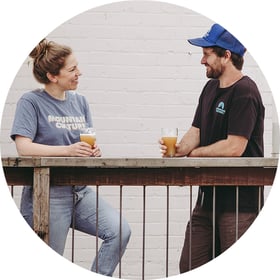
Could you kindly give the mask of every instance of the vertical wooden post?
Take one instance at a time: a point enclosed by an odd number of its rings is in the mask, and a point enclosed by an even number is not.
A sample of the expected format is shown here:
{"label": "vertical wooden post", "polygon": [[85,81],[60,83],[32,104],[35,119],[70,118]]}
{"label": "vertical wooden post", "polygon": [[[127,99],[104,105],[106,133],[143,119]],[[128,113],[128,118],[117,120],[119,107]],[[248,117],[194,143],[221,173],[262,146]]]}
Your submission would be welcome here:
{"label": "vertical wooden post", "polygon": [[50,175],[50,168],[34,168],[33,189],[33,216],[34,230],[38,235],[42,239],[48,244],[49,240],[49,201]]}

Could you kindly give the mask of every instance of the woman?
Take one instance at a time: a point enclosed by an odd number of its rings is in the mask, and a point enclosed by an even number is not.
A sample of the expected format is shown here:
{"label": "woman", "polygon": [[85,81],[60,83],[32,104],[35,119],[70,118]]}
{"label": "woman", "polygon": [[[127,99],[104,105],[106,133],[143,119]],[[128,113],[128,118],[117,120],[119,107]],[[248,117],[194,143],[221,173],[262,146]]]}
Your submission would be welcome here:
{"label": "woman", "polygon": [[[78,68],[78,63],[71,48],[44,39],[34,48],[30,55],[33,60],[33,74],[38,82],[44,84],[44,88],[25,93],[18,102],[11,134],[12,138],[15,142],[19,156],[50,156],[101,157],[101,152],[97,144],[92,147],[88,144],[79,140],[79,132],[82,127],[92,127],[92,121],[88,103],[84,97],[75,92],[81,72]],[[96,235],[96,193],[88,186],[70,186],[64,187],[50,186],[50,209],[49,244],[55,251],[62,255],[64,250],[67,235],[73,219],[72,214],[75,213],[75,229],[91,235]],[[94,261],[91,270],[111,277],[119,261],[119,244],[120,238],[119,213],[99,197],[99,214],[98,236],[104,240],[98,252],[98,268],[96,268],[96,261]],[[32,186],[24,186],[21,201],[21,213],[32,228],[33,225],[32,200]],[[126,220],[122,218],[122,242],[121,255],[123,254],[129,240],[131,232]],[[73,194],[75,198],[75,205],[73,205]]]}

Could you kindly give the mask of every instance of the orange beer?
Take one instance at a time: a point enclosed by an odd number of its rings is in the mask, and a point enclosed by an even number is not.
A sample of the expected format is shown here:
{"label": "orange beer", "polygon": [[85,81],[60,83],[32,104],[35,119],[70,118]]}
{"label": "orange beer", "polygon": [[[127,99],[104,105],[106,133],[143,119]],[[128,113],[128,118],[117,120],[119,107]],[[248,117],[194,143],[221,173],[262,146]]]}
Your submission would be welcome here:
{"label": "orange beer", "polygon": [[178,129],[176,128],[162,128],[161,131],[162,136],[162,140],[167,148],[165,156],[168,157],[174,157],[176,152],[176,148],[175,144],[177,143]]}
{"label": "orange beer", "polygon": [[176,152],[176,148],[175,145],[177,141],[177,137],[169,136],[165,136],[163,137],[162,138],[162,139],[164,143],[164,144],[167,148],[166,155],[168,157],[174,157]]}
{"label": "orange beer", "polygon": [[80,141],[85,142],[92,146],[93,147],[95,145],[96,139],[95,135],[93,134],[80,134]]}
{"label": "orange beer", "polygon": [[80,141],[85,142],[92,146],[92,148],[94,147],[96,140],[96,135],[94,129],[90,127],[86,128],[85,128],[80,131]]}

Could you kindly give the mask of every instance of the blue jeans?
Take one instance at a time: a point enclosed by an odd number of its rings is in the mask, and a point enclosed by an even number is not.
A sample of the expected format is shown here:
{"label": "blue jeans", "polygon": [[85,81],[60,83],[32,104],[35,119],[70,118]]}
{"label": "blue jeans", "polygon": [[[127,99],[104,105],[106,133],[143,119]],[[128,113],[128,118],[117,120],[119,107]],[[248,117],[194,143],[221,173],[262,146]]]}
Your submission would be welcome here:
{"label": "blue jeans", "polygon": [[[50,188],[50,211],[49,234],[49,246],[59,254],[63,255],[66,240],[69,229],[72,225],[73,217],[74,212],[75,229],[88,234],[96,236],[97,232],[96,225],[96,192],[88,187],[60,187],[54,186]],[[96,267],[96,258],[91,267],[92,272],[97,272],[104,275],[111,276],[119,262],[120,230],[120,214],[99,196],[98,205],[98,237],[103,240],[102,244],[98,252],[98,271]],[[23,190],[20,209],[23,216],[30,226],[33,227],[32,187],[25,186]],[[131,233],[130,228],[126,220],[122,217],[122,227],[121,256],[123,255],[129,240]],[[73,207],[73,194],[75,202]]]}

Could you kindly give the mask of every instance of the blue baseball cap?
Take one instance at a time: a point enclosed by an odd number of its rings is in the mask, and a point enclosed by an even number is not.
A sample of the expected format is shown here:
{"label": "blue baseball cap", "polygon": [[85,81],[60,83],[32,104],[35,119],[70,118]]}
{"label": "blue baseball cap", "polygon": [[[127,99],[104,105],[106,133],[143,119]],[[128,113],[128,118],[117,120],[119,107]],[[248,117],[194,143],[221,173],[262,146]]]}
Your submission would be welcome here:
{"label": "blue baseball cap", "polygon": [[243,56],[246,51],[246,48],[230,33],[224,28],[220,25],[216,23],[211,28],[202,38],[188,39],[188,42],[193,45],[201,47],[212,47],[217,46],[230,51],[238,55]]}

